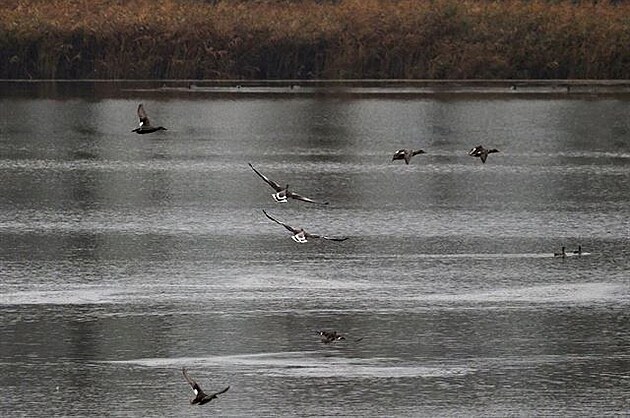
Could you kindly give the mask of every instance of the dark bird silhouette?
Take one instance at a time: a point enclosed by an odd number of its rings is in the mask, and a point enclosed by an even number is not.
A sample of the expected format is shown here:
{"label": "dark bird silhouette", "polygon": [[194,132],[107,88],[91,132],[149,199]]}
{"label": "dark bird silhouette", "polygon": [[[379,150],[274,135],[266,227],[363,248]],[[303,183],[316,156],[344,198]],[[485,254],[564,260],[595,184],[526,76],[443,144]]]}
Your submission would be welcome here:
{"label": "dark bird silhouette", "polygon": [[190,402],[192,404],[197,404],[202,405],[209,402],[218,397],[218,395],[222,394],[226,392],[231,388],[229,386],[218,392],[210,394],[206,394],[201,388],[188,374],[185,368],[181,369],[186,380],[190,385],[195,396]]}
{"label": "dark bird silhouette", "polygon": [[566,257],[565,247],[563,246],[562,245],[561,252],[557,253],[554,253],[554,257],[562,257],[562,258]]}
{"label": "dark bird silhouette", "polygon": [[485,163],[489,153],[496,153],[500,151],[496,149],[487,149],[480,145],[471,149],[468,154],[471,156],[475,157],[479,157],[481,159],[482,163]]}
{"label": "dark bird silhouette", "polygon": [[347,237],[331,237],[324,235],[312,234],[307,232],[302,228],[296,228],[289,225],[276,219],[271,216],[264,210],[262,210],[266,217],[278,224],[284,227],[292,233],[292,239],[299,243],[306,243],[308,238],[320,238],[328,240],[337,241],[343,241],[349,238]]}
{"label": "dark bird silhouette", "polygon": [[148,117],[144,109],[143,104],[139,104],[137,112],[139,119],[139,127],[131,131],[140,134],[146,134],[154,132],[161,130],[168,130],[161,126],[155,127],[151,125]]}
{"label": "dark bird silhouette", "polygon": [[576,254],[581,255],[582,254],[582,250],[581,245],[578,245],[578,249],[573,251],[573,254]]}
{"label": "dark bird silhouette", "polygon": [[258,171],[254,167],[250,162],[248,164],[256,174],[260,177],[276,191],[272,195],[272,196],[276,202],[282,203],[286,203],[289,198],[300,200],[311,203],[326,205],[329,203],[317,201],[312,199],[298,194],[289,190],[289,185],[287,184],[284,188]]}
{"label": "dark bird silhouette", "polygon": [[[320,331],[322,330],[318,331],[317,332],[320,337],[322,343],[327,344],[337,341],[344,340],[346,339],[346,337],[336,331]],[[358,342],[364,339],[363,338],[362,336],[361,338],[355,339],[354,342]]]}
{"label": "dark bird silhouette", "polygon": [[393,156],[392,161],[404,159],[406,164],[409,164],[411,157],[412,157],[419,154],[423,154],[426,152],[422,150],[403,149],[399,149],[401,150],[396,151],[394,155]]}
{"label": "dark bird silhouette", "polygon": [[332,342],[341,340],[345,340],[345,338],[343,335],[339,334],[335,331],[317,331],[321,338],[321,342],[325,344],[328,344]]}

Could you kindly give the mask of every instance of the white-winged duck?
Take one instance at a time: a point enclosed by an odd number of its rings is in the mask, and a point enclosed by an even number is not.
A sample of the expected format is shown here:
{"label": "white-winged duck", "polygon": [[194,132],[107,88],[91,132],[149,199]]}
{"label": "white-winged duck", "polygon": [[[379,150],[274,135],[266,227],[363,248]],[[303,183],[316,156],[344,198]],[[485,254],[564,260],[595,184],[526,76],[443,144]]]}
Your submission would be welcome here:
{"label": "white-winged duck", "polygon": [[144,109],[143,104],[139,104],[137,112],[139,119],[139,127],[131,131],[140,134],[146,134],[155,132],[161,130],[168,130],[161,126],[155,127],[151,125],[148,117]]}
{"label": "white-winged duck", "polygon": [[343,241],[348,239],[348,237],[332,237],[324,235],[312,234],[307,232],[302,228],[296,228],[276,219],[271,216],[264,210],[262,210],[266,217],[276,223],[282,226],[288,230],[293,234],[292,238],[295,242],[302,243],[306,243],[309,238],[321,238],[326,240],[339,241]]}
{"label": "white-winged duck", "polygon": [[311,203],[326,205],[329,203],[317,201],[312,199],[298,194],[289,190],[289,185],[287,184],[284,188],[258,171],[254,167],[250,162],[248,164],[256,174],[260,177],[276,191],[272,195],[273,199],[277,202],[282,203],[286,203],[289,198],[300,200]]}
{"label": "white-winged duck", "polygon": [[181,369],[186,380],[190,385],[195,396],[190,402],[192,404],[197,404],[202,405],[209,402],[218,397],[218,395],[225,393],[229,390],[230,386],[227,387],[221,391],[210,394],[206,394],[201,388],[188,374],[185,368]]}

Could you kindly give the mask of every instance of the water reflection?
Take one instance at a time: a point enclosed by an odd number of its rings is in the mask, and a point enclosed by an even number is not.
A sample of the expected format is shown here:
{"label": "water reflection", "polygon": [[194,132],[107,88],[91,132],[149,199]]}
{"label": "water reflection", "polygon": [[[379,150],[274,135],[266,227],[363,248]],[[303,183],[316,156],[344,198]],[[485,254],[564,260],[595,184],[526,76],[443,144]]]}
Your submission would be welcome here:
{"label": "water reflection", "polygon": [[[628,185],[630,153],[619,116],[630,109],[625,100],[463,100],[330,97],[177,98],[133,95],[127,97],[46,99],[0,98],[2,196],[0,200],[0,330],[0,380],[6,399],[1,408],[6,415],[88,415],[117,414],[185,416],[199,413],[188,404],[189,391],[179,369],[186,365],[207,388],[231,385],[231,390],[204,411],[224,415],[454,415],[623,414],[625,406],[624,365],[629,338],[625,316],[630,300],[628,282]],[[307,228],[352,237],[343,243],[318,242],[297,246],[281,228],[265,219],[260,209]],[[274,204],[268,187],[246,166],[248,161],[277,181],[286,181],[304,194],[329,200],[329,207],[300,202]],[[140,100],[168,130],[150,137],[131,134]],[[315,330],[333,329],[364,340],[322,345]],[[403,146],[427,149],[409,165],[391,163],[392,152]],[[502,150],[484,165],[465,154],[479,142]],[[562,244],[571,249],[581,245],[590,255],[555,260],[552,255]],[[160,395],[147,397],[146,387],[157,388]]]}

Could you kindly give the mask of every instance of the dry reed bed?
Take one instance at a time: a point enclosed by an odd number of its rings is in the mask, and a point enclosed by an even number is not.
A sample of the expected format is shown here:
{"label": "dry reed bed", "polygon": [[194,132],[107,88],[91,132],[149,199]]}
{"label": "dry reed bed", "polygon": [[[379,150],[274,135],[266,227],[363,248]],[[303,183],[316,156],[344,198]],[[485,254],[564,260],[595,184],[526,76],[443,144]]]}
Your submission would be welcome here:
{"label": "dry reed bed", "polygon": [[630,79],[630,4],[588,3],[573,4],[567,1],[396,0],[282,1],[221,1],[214,3],[192,0],[6,0],[0,4],[0,78],[206,79],[387,78],[469,79],[474,78],[563,78]]}

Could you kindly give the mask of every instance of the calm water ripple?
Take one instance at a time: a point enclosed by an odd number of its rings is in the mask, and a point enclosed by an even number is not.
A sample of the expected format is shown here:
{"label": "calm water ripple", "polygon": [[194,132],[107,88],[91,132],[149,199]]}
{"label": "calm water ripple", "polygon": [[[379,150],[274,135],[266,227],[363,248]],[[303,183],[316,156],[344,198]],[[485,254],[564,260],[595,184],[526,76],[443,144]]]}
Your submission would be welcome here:
{"label": "calm water ripple", "polygon": [[[135,90],[113,95],[75,98],[0,97],[0,334],[0,416],[196,416],[200,413],[227,416],[630,416],[630,309],[630,141],[630,101],[613,99],[558,100],[523,98],[428,98],[299,96],[181,97]],[[276,205],[270,188],[248,167],[248,161],[271,178],[311,198],[330,201],[326,207],[297,201]],[[293,242],[287,230],[263,217],[262,208],[286,223],[317,233],[350,237],[341,243],[312,239],[304,246]],[[192,394],[180,371],[184,366],[208,392],[230,386],[228,393],[200,408],[188,404]],[[143,136],[133,134],[136,104],[142,101],[153,120],[170,130]],[[501,149],[484,164],[466,153],[478,144]],[[402,147],[427,150],[407,165],[390,157]],[[347,339],[330,344],[320,343],[318,329],[341,331]],[[565,245],[567,257],[553,257]]]}

